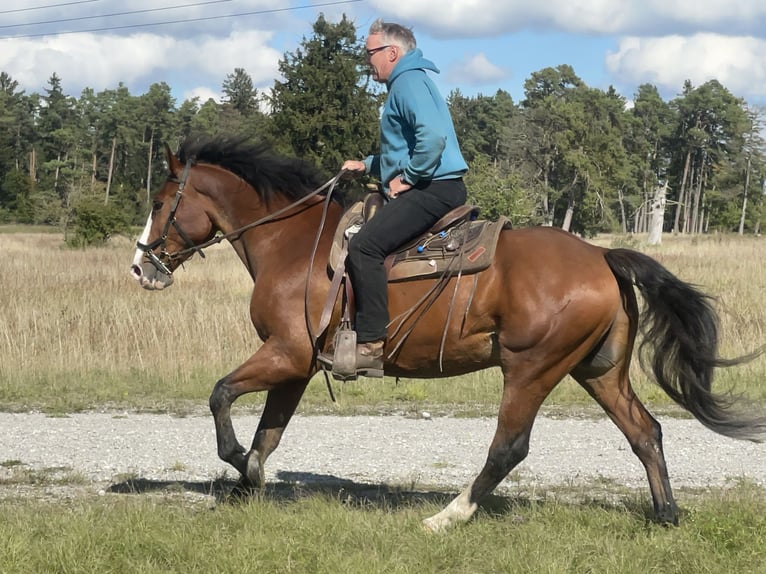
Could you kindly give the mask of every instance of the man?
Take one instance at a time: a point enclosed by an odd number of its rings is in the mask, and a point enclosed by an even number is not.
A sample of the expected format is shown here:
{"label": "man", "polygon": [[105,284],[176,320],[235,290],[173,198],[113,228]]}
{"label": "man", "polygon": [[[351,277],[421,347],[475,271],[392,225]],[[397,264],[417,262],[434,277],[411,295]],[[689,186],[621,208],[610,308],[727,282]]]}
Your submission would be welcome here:
{"label": "man", "polygon": [[368,156],[364,161],[352,160],[345,161],[342,168],[353,175],[370,174],[379,177],[389,201],[350,240],[347,265],[354,289],[356,307],[354,324],[357,335],[356,362],[357,374],[375,377],[383,377],[383,353],[388,324],[387,276],[384,266],[385,257],[402,245],[425,232],[445,214],[466,202],[466,190],[462,178],[468,167],[461,153],[448,107],[426,71],[439,72],[432,62],[424,58],[410,29],[397,24],[376,20],[370,28],[365,48],[374,81],[386,84],[388,93],[380,121],[380,154]]}

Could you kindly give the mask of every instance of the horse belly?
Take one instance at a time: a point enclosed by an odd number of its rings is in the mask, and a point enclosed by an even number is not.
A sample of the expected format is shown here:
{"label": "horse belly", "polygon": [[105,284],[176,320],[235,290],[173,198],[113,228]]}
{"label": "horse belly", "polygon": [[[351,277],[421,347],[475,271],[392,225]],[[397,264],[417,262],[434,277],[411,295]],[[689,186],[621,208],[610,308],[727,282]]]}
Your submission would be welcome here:
{"label": "horse belly", "polygon": [[[441,340],[412,338],[397,350],[385,367],[386,375],[413,378],[436,378],[462,375],[499,365],[499,350],[497,338],[494,333],[481,333],[461,338],[456,341],[447,340],[441,349]],[[395,339],[389,344],[387,353],[394,350],[396,343]]]}
{"label": "horse belly", "polygon": [[414,282],[400,285],[390,291],[390,310],[392,318],[386,352],[391,358],[385,369],[387,374],[417,378],[462,375],[499,364],[499,352],[495,317],[496,299],[487,295],[498,291],[486,287],[492,283],[492,273],[483,272],[474,287],[474,276],[463,276],[455,289],[455,280],[447,284],[440,296],[425,312],[407,314],[417,301],[421,301],[432,285],[430,281]]}

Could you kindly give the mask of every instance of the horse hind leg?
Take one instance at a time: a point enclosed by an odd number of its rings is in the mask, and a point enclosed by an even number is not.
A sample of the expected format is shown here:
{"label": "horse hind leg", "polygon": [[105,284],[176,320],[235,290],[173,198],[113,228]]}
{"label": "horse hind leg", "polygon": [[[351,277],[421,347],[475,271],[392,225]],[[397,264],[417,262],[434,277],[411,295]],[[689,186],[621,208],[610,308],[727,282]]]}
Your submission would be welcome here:
{"label": "horse hind leg", "polygon": [[634,393],[628,374],[632,345],[625,342],[632,339],[628,332],[627,323],[617,323],[597,352],[576,367],[570,374],[601,406],[627,439],[632,449],[645,468],[653,501],[655,517],[659,523],[678,525],[678,511],[672,492],[662,445],[661,425],[654,419]]}

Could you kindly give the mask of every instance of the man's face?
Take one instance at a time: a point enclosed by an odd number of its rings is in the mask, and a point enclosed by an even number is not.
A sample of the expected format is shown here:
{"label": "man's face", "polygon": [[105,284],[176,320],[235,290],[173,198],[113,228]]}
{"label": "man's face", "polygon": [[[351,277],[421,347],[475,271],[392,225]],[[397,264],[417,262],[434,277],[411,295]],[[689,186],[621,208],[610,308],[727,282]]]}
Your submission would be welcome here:
{"label": "man's face", "polygon": [[398,47],[384,43],[382,35],[378,34],[371,34],[367,39],[365,45],[367,61],[371,70],[373,79],[378,82],[382,83],[386,82],[398,58]]}

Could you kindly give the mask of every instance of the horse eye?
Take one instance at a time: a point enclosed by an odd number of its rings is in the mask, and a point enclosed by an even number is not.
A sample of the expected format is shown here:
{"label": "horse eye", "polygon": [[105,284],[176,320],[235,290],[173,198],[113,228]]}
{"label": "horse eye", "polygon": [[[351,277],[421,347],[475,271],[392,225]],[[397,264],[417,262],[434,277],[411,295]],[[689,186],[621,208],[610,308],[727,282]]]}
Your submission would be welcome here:
{"label": "horse eye", "polygon": [[153,211],[156,212],[161,210],[163,206],[163,202],[158,200],[155,200],[153,203]]}

